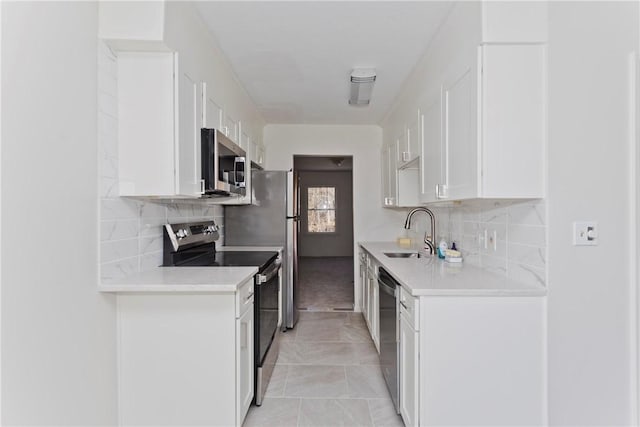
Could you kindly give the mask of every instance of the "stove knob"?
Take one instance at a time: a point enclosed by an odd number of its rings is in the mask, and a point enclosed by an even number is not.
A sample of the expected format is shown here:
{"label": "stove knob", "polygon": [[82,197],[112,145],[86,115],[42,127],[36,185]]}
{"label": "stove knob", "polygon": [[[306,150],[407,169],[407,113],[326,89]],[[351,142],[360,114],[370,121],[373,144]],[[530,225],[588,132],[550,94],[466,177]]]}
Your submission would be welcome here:
{"label": "stove knob", "polygon": [[187,233],[185,229],[179,229],[178,231],[177,229],[176,236],[180,239],[181,239],[187,236]]}

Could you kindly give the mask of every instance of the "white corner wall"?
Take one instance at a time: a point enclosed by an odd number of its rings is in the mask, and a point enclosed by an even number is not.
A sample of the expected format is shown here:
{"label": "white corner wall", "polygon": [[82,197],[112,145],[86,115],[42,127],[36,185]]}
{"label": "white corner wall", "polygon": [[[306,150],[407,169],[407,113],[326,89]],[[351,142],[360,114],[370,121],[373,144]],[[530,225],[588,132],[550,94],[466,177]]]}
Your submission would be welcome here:
{"label": "white corner wall", "polygon": [[[394,240],[405,233],[403,227],[406,210],[394,210],[381,208],[381,165],[382,129],[377,126],[321,125],[267,125],[264,130],[264,136],[266,155],[266,170],[290,170],[293,166],[293,155],[346,155],[353,156],[353,200],[354,232],[354,255],[357,259],[356,249],[359,241],[385,241]],[[356,311],[360,311],[358,274],[354,266]]]}
{"label": "white corner wall", "polygon": [[[628,253],[632,237],[629,231],[631,222],[629,200],[631,178],[628,158],[630,153],[628,54],[638,50],[638,2],[549,2],[549,189],[548,206],[549,264],[548,303],[549,419],[551,425],[628,425],[632,423],[635,404],[633,341],[634,304]],[[572,221],[593,220],[599,224],[599,245],[591,247],[572,246]]]}
{"label": "white corner wall", "polygon": [[1,338],[2,360],[2,425],[117,425],[115,307],[113,298],[97,292],[98,270],[97,91],[98,4],[94,2],[2,2],[2,9],[2,156],[2,232],[1,241],[2,261]]}

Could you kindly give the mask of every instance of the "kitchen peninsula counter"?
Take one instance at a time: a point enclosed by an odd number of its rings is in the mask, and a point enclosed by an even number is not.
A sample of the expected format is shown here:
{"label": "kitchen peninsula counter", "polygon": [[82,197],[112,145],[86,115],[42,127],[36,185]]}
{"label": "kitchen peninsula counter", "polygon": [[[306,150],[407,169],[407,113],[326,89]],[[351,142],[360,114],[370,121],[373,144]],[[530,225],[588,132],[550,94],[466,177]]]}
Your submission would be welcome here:
{"label": "kitchen peninsula counter", "polygon": [[100,292],[125,293],[138,293],[145,292],[156,293],[160,292],[181,293],[187,292],[192,293],[235,293],[243,283],[252,278],[258,271],[258,267],[158,267],[151,270],[134,274],[118,279],[112,279],[101,283],[98,288]]}
{"label": "kitchen peninsula counter", "polygon": [[413,296],[546,296],[546,289],[542,284],[538,286],[519,282],[504,276],[464,263],[449,263],[434,256],[427,255],[421,258],[393,258],[385,256],[385,252],[399,252],[410,253],[420,251],[417,247],[408,248],[404,246],[400,246],[394,242],[360,242],[359,245],[365,250]]}

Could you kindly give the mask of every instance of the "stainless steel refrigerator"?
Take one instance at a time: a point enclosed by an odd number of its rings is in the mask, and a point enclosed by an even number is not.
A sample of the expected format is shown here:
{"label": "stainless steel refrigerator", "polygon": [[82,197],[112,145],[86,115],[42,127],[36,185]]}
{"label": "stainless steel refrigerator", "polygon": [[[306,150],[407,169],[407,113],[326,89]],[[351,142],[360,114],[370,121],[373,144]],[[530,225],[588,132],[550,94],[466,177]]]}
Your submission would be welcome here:
{"label": "stainless steel refrigerator", "polygon": [[224,231],[224,240],[226,246],[280,246],[284,248],[282,291],[283,327],[293,328],[298,320],[297,299],[297,235],[299,223],[298,218],[298,180],[292,171],[272,171],[252,170],[251,184],[252,188],[252,205],[238,206],[225,206]]}

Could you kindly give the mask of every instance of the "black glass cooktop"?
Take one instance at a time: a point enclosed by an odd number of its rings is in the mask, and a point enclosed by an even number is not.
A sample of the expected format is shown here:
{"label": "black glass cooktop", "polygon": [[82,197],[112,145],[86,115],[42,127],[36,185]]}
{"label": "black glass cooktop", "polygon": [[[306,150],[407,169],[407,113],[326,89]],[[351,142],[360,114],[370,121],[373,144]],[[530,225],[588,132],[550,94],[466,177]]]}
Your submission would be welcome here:
{"label": "black glass cooktop", "polygon": [[222,252],[209,252],[192,257],[175,264],[175,266],[209,266],[213,267],[220,266],[256,266],[261,271],[278,257],[278,252],[260,251],[224,251]]}

